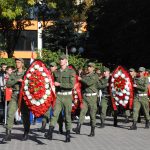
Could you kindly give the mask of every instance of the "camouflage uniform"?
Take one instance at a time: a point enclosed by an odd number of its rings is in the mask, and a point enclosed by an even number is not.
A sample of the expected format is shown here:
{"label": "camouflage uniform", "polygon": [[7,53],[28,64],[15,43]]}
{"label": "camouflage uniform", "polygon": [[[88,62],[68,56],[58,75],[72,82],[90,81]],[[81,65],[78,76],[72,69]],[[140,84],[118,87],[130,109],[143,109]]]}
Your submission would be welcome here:
{"label": "camouflage uniform", "polygon": [[110,95],[108,91],[109,78],[103,78],[100,80],[99,87],[102,91],[102,94],[101,107],[100,117],[101,121],[101,127],[103,128],[104,127],[104,123],[106,116],[106,114],[108,106],[112,105],[111,104]]}
{"label": "camouflage uniform", "polygon": [[65,112],[66,126],[66,130],[70,130],[71,128],[71,118],[72,102],[72,90],[74,86],[75,78],[75,72],[71,69],[66,68],[65,70],[61,72],[61,70],[58,70],[54,75],[55,81],[60,83],[62,85],[58,88],[56,88],[57,96],[56,104],[54,109],[54,113],[50,124],[51,126],[55,126],[55,125],[57,122],[59,115],[63,108]]}
{"label": "camouflage uniform", "polygon": [[[90,73],[82,77],[81,82],[82,86],[83,100],[83,107],[80,112],[79,121],[76,128],[72,128],[74,129],[72,130],[78,134],[80,134],[80,129],[82,124],[83,124],[85,117],[86,114],[88,110],[89,110],[91,122],[91,132],[89,136],[94,136],[95,134],[94,129],[95,131],[96,119],[97,105],[98,83],[99,82],[98,75],[96,73],[92,72],[93,73]],[[93,67],[95,66],[94,63],[90,63],[87,65]]]}
{"label": "camouflage uniform", "polygon": [[[6,84],[7,87],[11,87],[12,89],[12,95],[10,103],[9,101],[8,110],[7,122],[6,129],[6,137],[3,138],[3,141],[8,140],[8,141],[11,140],[10,133],[11,135],[11,130],[13,127],[15,114],[18,108],[18,102],[20,91],[21,86],[21,82],[18,82],[18,80],[23,78],[25,72],[23,69],[22,72],[15,71],[15,72],[11,74]],[[27,140],[30,127],[30,112],[24,101],[22,99],[21,108],[21,112],[23,121],[24,129],[24,133],[23,140]],[[21,59],[16,59],[22,62],[23,63],[25,62]]]}
{"label": "camouflage uniform", "polygon": [[[133,130],[137,129],[136,124],[138,119],[140,108],[142,107],[144,112],[146,121],[145,128],[149,128],[149,107],[148,94],[147,96],[148,90],[148,78],[146,77],[138,77],[140,78],[135,78],[135,84],[138,86],[136,87],[135,88],[134,105],[133,108],[133,124],[130,129],[134,129]],[[140,66],[139,71],[144,72],[145,70],[145,68],[144,67],[141,67]]]}
{"label": "camouflage uniform", "polygon": [[[56,84],[56,82],[60,84],[60,86],[56,86],[56,89],[57,97],[52,118],[50,122],[49,130],[46,134],[45,132],[45,137],[51,140],[52,140],[52,136],[53,130],[58,120],[60,114],[63,108],[64,110],[65,115],[65,119],[66,137],[66,142],[70,142],[70,135],[71,123],[71,119],[72,101],[72,90],[74,86],[75,82],[75,76],[76,74],[74,70],[67,67],[64,70],[60,69],[54,74],[55,82]],[[67,59],[66,55],[63,55],[59,58],[61,59],[60,61],[65,59],[66,61]]]}

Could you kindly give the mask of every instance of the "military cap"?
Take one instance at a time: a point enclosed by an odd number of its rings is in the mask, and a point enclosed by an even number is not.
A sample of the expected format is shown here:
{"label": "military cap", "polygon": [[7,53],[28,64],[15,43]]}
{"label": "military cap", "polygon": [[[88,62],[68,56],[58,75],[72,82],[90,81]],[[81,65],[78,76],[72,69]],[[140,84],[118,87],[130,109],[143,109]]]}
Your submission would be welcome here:
{"label": "military cap", "polygon": [[95,63],[90,62],[89,61],[88,66],[96,68],[95,67]]}
{"label": "military cap", "polygon": [[134,68],[130,68],[129,71],[130,72],[135,72],[135,69]]}
{"label": "military cap", "polygon": [[104,69],[104,73],[105,71],[109,71],[110,73],[110,69],[106,67]]}
{"label": "military cap", "polygon": [[54,62],[51,62],[50,64],[50,68],[52,66],[53,67],[58,65]]}
{"label": "military cap", "polygon": [[59,59],[67,59],[67,57],[64,53],[63,55],[61,55]]}
{"label": "military cap", "polygon": [[139,67],[139,70],[137,71],[141,72],[145,72],[147,70],[143,67]]}
{"label": "military cap", "polygon": [[18,60],[22,62],[23,64],[24,62],[25,61],[21,58],[15,58],[15,61]]}

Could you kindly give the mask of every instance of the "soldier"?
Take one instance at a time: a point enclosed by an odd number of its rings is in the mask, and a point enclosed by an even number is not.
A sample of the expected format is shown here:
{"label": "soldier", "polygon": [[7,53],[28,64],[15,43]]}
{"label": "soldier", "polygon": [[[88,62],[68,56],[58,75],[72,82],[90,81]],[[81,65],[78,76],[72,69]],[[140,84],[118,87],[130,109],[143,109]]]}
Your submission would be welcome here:
{"label": "soldier", "polygon": [[88,63],[88,67],[87,69],[88,73],[84,76],[81,78],[82,77],[78,77],[78,78],[81,82],[83,89],[82,87],[83,97],[83,108],[81,110],[80,114],[79,121],[76,128],[73,128],[73,131],[77,133],[75,134],[80,134],[81,125],[83,124],[85,117],[86,114],[89,108],[89,110],[91,121],[91,134],[90,132],[89,136],[95,136],[95,130],[96,120],[97,104],[97,98],[98,88],[97,90],[98,82],[99,82],[98,75],[94,72],[95,66],[95,64],[93,63]]}
{"label": "soldier", "polygon": [[144,67],[140,67],[139,70],[139,77],[135,79],[135,81],[133,85],[133,86],[135,89],[134,103],[133,110],[133,123],[131,127],[130,126],[130,130],[136,130],[137,128],[136,124],[137,124],[138,117],[140,108],[142,107],[144,112],[146,121],[145,126],[146,129],[149,128],[149,105],[147,91],[148,93],[148,78],[146,77],[144,77],[145,69]]}
{"label": "soldier", "polygon": [[136,76],[136,72],[134,68],[130,68],[129,70],[129,74],[130,74],[133,80],[134,80],[134,79]]}
{"label": "soldier", "polygon": [[62,55],[60,58],[60,69],[54,74],[56,90],[57,94],[57,98],[53,114],[52,118],[50,122],[49,130],[46,134],[45,132],[45,137],[50,140],[52,140],[53,136],[53,131],[58,119],[60,113],[63,108],[64,110],[65,118],[66,136],[66,142],[70,142],[70,135],[71,123],[71,119],[72,101],[72,90],[74,86],[75,82],[75,76],[76,74],[74,70],[73,69],[69,69],[67,65],[67,59],[66,55]]}
{"label": "soldier", "polygon": [[[133,82],[134,82],[134,80],[136,76],[136,72],[134,68],[130,68],[129,71],[129,73],[131,77]],[[131,111],[127,109],[126,111],[125,109],[125,123],[129,123],[130,112]]]}
{"label": "soldier", "polygon": [[[15,59],[16,67],[17,68],[15,72],[11,74],[6,84],[6,87],[11,87],[13,92],[12,93],[12,97],[10,103],[9,101],[8,110],[7,122],[6,129],[6,134],[2,141],[3,142],[11,141],[11,129],[13,128],[14,120],[15,113],[18,107],[18,102],[20,90],[21,84],[23,80],[22,79],[25,72],[23,68],[24,68],[24,60],[21,58],[17,58]],[[21,140],[26,140],[28,139],[28,135],[30,127],[30,122],[29,118],[30,112],[24,101],[22,101],[21,107],[21,111],[23,120],[24,130],[23,139]]]}
{"label": "soldier", "polygon": [[102,91],[102,95],[101,106],[101,110],[100,114],[101,126],[99,127],[103,128],[105,127],[104,122],[105,122],[106,114],[108,106],[110,106],[111,103],[109,91],[109,86],[110,72],[109,68],[104,68],[104,77],[100,80],[99,85],[99,87]]}
{"label": "soldier", "polygon": [[[45,132],[46,124],[48,121],[49,123],[50,117],[51,106],[49,110],[48,108],[48,111],[43,115],[42,124],[41,128],[38,129],[38,131],[43,132]],[[54,74],[57,70],[57,64],[55,62],[51,62],[50,65],[50,70],[53,75],[54,75]],[[53,80],[54,80],[54,79],[53,78]]]}

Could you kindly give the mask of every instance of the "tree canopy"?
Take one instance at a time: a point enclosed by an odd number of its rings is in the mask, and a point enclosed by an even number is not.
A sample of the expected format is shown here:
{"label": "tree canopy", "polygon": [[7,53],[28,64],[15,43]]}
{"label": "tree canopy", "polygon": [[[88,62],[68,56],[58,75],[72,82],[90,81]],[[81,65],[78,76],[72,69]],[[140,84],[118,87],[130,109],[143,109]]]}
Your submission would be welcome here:
{"label": "tree canopy", "polygon": [[90,35],[88,42],[91,43],[91,48],[94,48],[94,54],[99,55],[99,59],[106,63],[113,63],[120,64],[128,66],[128,65],[137,66],[140,64],[149,66],[149,57],[150,51],[149,36],[150,32],[149,28],[150,24],[150,8],[149,10],[150,1],[148,0],[141,1],[141,0],[104,0],[100,0],[96,5],[92,7],[88,13],[88,19],[87,19],[89,35]]}
{"label": "tree canopy", "polygon": [[[33,4],[33,0],[27,0],[29,1],[21,0],[18,1],[14,0],[0,0],[0,30],[2,35],[1,38],[1,42],[0,46],[1,49],[6,51],[8,55],[9,58],[13,56],[13,53],[18,40],[20,34],[23,29],[24,25],[23,27],[24,22],[21,21],[26,18],[28,14],[27,12],[27,8]],[[16,21],[16,25],[14,28],[14,21]]]}

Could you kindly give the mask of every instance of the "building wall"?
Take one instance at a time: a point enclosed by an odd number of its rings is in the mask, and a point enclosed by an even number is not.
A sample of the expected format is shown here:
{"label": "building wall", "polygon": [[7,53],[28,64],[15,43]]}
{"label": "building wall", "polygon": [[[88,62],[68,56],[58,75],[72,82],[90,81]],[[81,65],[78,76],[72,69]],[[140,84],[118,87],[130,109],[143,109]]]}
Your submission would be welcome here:
{"label": "building wall", "polygon": [[[53,23],[53,21],[38,22],[37,20],[23,20],[22,22],[24,26],[23,29],[25,30],[21,31],[21,34],[19,38],[15,49],[14,54],[13,56],[16,57],[21,58],[25,58],[30,59],[32,55],[31,47],[31,43],[35,42],[34,43],[34,49],[37,50],[41,50],[42,48],[42,38],[41,34],[42,34],[43,27],[47,27],[52,25]],[[1,50],[0,53],[0,58],[7,58],[7,53]],[[34,53],[34,58],[38,57],[37,56],[36,52],[32,52]],[[16,29],[16,22],[14,22],[14,29]]]}
{"label": "building wall", "polygon": [[[23,58],[30,59],[32,55],[32,52],[30,51],[14,51],[14,57],[19,58]],[[2,51],[0,53],[0,58],[8,58],[7,53]],[[36,58],[37,58],[37,53],[35,52],[33,52],[33,57]]]}
{"label": "building wall", "polygon": [[[14,57],[30,59],[32,55],[31,47],[31,43],[34,43],[34,49],[39,51],[42,50],[42,38],[41,33],[42,35],[42,30],[46,27],[53,25],[53,21],[38,22],[37,20],[32,20],[26,21],[28,20],[23,20],[24,28],[24,30],[22,31],[17,43],[16,48],[14,52]],[[80,22],[80,26],[81,26],[78,32],[83,33],[81,32],[86,32],[86,22]],[[0,51],[0,58],[7,58],[7,53],[2,51]],[[34,56],[35,59],[37,56],[36,52],[33,52]],[[16,29],[16,22],[14,22],[14,29]]]}

